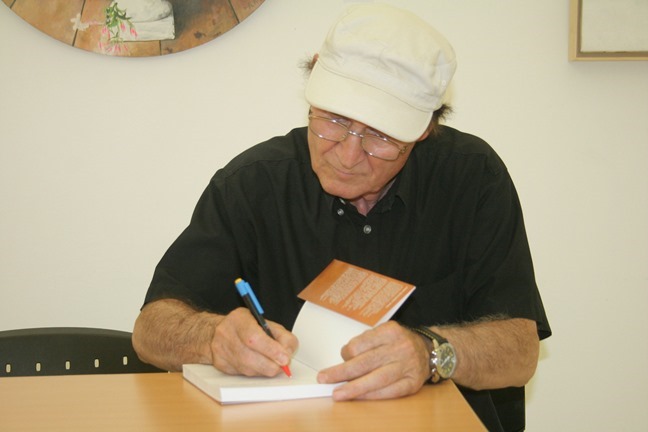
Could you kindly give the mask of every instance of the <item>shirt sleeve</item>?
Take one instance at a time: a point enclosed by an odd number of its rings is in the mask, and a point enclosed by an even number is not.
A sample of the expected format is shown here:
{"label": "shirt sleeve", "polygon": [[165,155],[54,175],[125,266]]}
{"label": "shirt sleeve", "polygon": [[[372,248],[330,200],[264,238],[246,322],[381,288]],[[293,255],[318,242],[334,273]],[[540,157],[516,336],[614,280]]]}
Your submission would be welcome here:
{"label": "shirt sleeve", "polygon": [[469,320],[490,316],[504,315],[513,318],[528,318],[537,322],[540,339],[550,336],[551,332],[537,286],[520,203],[517,192],[507,170],[499,159],[493,153],[483,173],[481,192],[476,206],[466,258],[464,273],[464,287],[466,314]]}
{"label": "shirt sleeve", "polygon": [[233,282],[240,274],[239,248],[243,241],[236,242],[232,233],[228,211],[222,189],[217,184],[218,172],[203,193],[196,206],[189,225],[171,245],[156,267],[144,304],[164,298],[173,298],[184,301],[201,310],[208,310],[219,313],[225,313],[240,305]]}

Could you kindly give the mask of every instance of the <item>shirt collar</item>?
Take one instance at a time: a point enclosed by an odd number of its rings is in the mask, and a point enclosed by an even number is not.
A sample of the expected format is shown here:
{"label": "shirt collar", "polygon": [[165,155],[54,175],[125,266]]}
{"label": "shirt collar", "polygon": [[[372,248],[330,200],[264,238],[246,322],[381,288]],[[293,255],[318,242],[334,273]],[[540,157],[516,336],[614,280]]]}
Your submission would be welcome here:
{"label": "shirt collar", "polygon": [[[410,153],[410,158],[400,172],[396,176],[393,184],[387,192],[378,202],[372,211],[380,213],[390,211],[397,198],[405,204],[409,201],[411,196],[412,172],[411,164],[412,166],[413,164],[411,160],[413,155]],[[351,205],[345,200],[331,195],[323,191],[326,200],[331,209],[335,210],[334,206],[336,201],[338,201],[346,205]]]}

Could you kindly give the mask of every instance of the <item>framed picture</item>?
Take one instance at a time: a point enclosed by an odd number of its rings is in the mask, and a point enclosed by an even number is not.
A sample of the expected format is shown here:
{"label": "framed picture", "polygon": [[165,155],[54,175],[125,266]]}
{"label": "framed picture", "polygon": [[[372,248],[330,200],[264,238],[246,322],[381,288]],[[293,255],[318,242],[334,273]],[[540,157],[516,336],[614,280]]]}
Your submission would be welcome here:
{"label": "framed picture", "polygon": [[52,37],[71,46],[88,51],[112,56],[131,57],[156,56],[180,52],[206,43],[231,29],[249,16],[262,4],[265,0],[2,0],[11,10],[38,29]]}
{"label": "framed picture", "polygon": [[570,0],[569,60],[573,61],[648,60],[648,0]]}

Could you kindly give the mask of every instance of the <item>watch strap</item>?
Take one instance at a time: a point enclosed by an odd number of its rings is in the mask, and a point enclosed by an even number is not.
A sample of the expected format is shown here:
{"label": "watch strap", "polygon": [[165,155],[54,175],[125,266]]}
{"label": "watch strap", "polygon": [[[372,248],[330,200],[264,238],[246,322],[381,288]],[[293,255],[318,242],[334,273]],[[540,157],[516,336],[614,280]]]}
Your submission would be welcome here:
{"label": "watch strap", "polygon": [[430,366],[430,377],[429,379],[430,383],[435,384],[445,380],[439,373],[437,366],[437,353],[436,351],[440,345],[449,342],[445,338],[432,331],[427,327],[422,325],[415,327],[408,327],[409,329],[418,334],[431,341],[432,345],[429,362]]}
{"label": "watch strap", "polygon": [[423,336],[430,340],[435,344],[435,348],[444,343],[448,343],[448,340],[436,333],[431,330],[427,327],[422,325],[420,326],[411,328],[414,332],[418,333]]}

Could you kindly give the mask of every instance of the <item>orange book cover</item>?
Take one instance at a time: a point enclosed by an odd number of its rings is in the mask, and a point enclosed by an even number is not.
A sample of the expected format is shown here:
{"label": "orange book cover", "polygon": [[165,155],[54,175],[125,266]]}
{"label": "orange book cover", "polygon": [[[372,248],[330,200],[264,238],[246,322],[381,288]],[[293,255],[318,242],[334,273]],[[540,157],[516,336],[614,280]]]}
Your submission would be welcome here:
{"label": "orange book cover", "polygon": [[333,260],[297,297],[341,314],[372,327],[388,319],[410,294],[415,289],[414,285],[409,284],[339,260]]}

